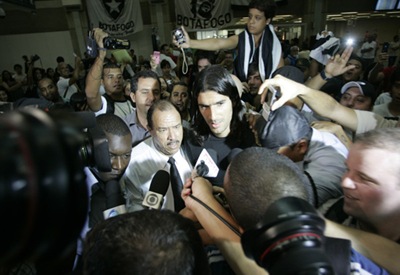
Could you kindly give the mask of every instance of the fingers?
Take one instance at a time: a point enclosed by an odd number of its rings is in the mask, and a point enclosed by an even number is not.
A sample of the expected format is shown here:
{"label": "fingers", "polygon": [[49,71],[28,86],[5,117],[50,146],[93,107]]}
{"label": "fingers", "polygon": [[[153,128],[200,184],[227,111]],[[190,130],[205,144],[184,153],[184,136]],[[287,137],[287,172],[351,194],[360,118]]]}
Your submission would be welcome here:
{"label": "fingers", "polygon": [[343,60],[347,63],[347,62],[351,56],[353,49],[353,47],[349,46],[348,47],[347,46],[341,56]]}

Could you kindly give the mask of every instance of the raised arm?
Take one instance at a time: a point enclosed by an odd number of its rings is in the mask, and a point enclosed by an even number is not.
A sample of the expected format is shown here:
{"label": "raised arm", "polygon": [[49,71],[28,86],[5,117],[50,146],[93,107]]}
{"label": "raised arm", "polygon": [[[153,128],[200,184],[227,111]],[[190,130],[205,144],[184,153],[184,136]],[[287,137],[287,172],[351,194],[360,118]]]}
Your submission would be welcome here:
{"label": "raised arm", "polygon": [[67,84],[71,85],[77,82],[79,78],[79,76],[81,69],[81,65],[82,61],[80,57],[78,56],[76,56],[75,59],[75,65],[73,73],[72,71],[72,75],[69,79],[69,83]]}
{"label": "raised arm", "polygon": [[214,38],[198,40],[191,39],[186,31],[182,25],[181,29],[182,28],[186,42],[187,43],[179,44],[176,40],[174,36],[173,37],[173,42],[176,46],[184,48],[189,48],[206,50],[208,51],[227,50],[236,48],[238,44],[238,37],[237,35],[231,36],[228,38]]}
{"label": "raised arm", "polygon": [[[330,78],[338,76],[346,72],[354,67],[354,65],[347,66],[347,63],[351,56],[353,49],[352,47],[347,47],[342,54],[337,54],[330,59],[323,70],[325,77]],[[319,73],[305,83],[309,87],[313,89],[319,90],[328,80],[323,79],[320,73]]]}
{"label": "raised arm", "polygon": [[335,121],[343,126],[352,130],[352,131],[356,131],[358,122],[357,116],[354,110],[341,105],[332,97],[322,92],[310,88],[306,86],[293,81],[278,74],[275,78],[266,80],[260,87],[259,94],[262,94],[261,102],[264,102],[268,90],[263,91],[271,85],[277,87],[279,87],[282,95],[273,105],[271,109],[274,110],[280,107],[290,100],[298,96],[317,114]]}
{"label": "raised arm", "polygon": [[99,91],[101,83],[103,70],[103,66],[104,60],[106,56],[106,51],[104,48],[103,39],[109,35],[97,27],[93,30],[94,34],[94,37],[97,43],[98,48],[99,48],[98,52],[98,56],[96,58],[94,63],[91,67],[86,78],[86,84],[85,91],[88,105],[91,110],[95,112],[100,110],[102,106],[102,103],[100,91]]}
{"label": "raised arm", "polygon": [[240,228],[230,214],[224,209],[214,197],[211,185],[208,181],[198,176],[194,181],[188,180],[182,192],[182,196],[185,202],[187,208],[193,212],[197,219],[216,245],[217,245],[225,259],[236,274],[268,274],[264,269],[260,267],[252,260],[246,257],[243,251],[240,241],[240,236],[235,233],[230,229],[219,219],[190,195],[191,195],[200,200],[226,220],[237,229]]}

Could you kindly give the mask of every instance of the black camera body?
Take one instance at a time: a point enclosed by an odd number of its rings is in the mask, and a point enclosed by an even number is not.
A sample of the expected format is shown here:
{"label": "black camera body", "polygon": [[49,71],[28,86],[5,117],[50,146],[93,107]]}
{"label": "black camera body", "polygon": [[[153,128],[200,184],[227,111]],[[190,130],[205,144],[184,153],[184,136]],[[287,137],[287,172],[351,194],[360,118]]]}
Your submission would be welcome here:
{"label": "black camera body", "polygon": [[[126,39],[123,39],[115,38],[107,36],[103,40],[104,48],[112,50],[117,49],[130,49],[130,41]],[[97,43],[94,37],[94,32],[90,31],[87,38],[87,52],[90,57],[97,57],[98,53],[98,48]]]}
{"label": "black camera body", "polygon": [[325,252],[324,247],[325,238],[324,235],[325,222],[317,213],[313,207],[306,201],[295,197],[286,197],[276,201],[269,207],[262,220],[257,224],[255,228],[248,230],[242,235],[241,242],[246,256],[255,260],[257,264],[263,267],[272,275],[307,274],[335,274],[334,270]]}
{"label": "black camera body", "polygon": [[31,62],[34,62],[40,59],[40,57],[36,54],[32,56],[31,57]]}
{"label": "black camera body", "polygon": [[[0,207],[4,209],[3,218],[8,224],[1,227],[0,266],[9,266],[26,261],[45,262],[47,266],[55,264],[74,249],[77,240],[86,220],[88,211],[88,192],[84,167],[94,165],[102,170],[112,171],[110,159],[103,156],[109,156],[107,140],[98,131],[93,113],[57,111],[49,114],[39,109],[31,108],[26,108],[15,111],[6,112],[0,116]],[[99,146],[103,148],[96,158]],[[84,132],[83,128],[89,128],[89,132]],[[104,163],[94,163],[99,160]]]}
{"label": "black camera body", "polygon": [[173,29],[172,34],[175,38],[175,39],[178,43],[180,45],[186,42],[184,34],[182,29],[180,28],[178,28],[174,30]]}

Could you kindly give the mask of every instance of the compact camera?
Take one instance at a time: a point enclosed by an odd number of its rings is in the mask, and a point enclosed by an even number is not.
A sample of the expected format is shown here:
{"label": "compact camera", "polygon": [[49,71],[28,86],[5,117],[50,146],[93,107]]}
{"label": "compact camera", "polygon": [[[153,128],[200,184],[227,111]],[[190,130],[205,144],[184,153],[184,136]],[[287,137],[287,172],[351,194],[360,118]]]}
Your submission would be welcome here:
{"label": "compact camera", "polygon": [[175,38],[175,39],[178,43],[180,45],[186,42],[184,34],[182,29],[180,28],[178,28],[174,30],[173,29],[172,34]]}

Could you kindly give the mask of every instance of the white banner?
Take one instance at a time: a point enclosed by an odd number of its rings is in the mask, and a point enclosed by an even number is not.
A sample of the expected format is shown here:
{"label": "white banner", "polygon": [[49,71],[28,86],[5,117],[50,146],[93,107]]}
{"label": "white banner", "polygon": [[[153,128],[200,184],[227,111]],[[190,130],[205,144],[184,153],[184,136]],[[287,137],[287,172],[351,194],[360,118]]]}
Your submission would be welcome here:
{"label": "white banner", "polygon": [[90,23],[92,28],[96,27],[101,28],[111,36],[116,37],[125,37],[139,31],[143,30],[143,24],[140,5],[140,0],[86,0]]}
{"label": "white banner", "polygon": [[213,0],[175,0],[176,14],[176,22],[177,26],[183,25],[186,30],[194,30],[217,29],[232,23],[233,17],[230,0],[219,1]]}

